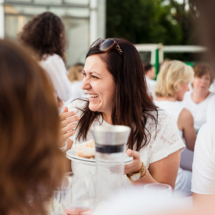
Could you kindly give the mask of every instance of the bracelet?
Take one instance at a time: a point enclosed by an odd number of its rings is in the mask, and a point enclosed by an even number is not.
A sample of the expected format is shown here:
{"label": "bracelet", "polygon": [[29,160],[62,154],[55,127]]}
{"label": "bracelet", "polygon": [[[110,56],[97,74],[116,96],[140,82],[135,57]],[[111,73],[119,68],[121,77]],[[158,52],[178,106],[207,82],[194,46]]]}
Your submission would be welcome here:
{"label": "bracelet", "polygon": [[[132,182],[142,179],[144,176],[145,178],[145,176],[147,172],[147,170],[143,162],[142,161],[142,166],[140,170],[130,175],[128,174],[126,174],[127,178]],[[143,171],[145,170],[145,172]],[[144,172],[144,175],[143,173]]]}
{"label": "bracelet", "polygon": [[65,140],[65,145],[59,149],[63,152],[66,151],[67,147],[67,142]]}
{"label": "bracelet", "polygon": [[139,180],[145,177],[147,172],[147,169],[145,167],[145,174],[144,172],[143,176],[142,176],[137,180]]}

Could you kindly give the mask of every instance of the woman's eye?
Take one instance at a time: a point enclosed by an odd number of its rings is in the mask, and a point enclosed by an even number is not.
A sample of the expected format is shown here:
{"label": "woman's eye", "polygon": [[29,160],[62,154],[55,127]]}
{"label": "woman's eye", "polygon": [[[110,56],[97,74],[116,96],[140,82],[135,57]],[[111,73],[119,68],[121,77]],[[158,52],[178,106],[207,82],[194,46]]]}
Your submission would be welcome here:
{"label": "woman's eye", "polygon": [[95,79],[98,79],[98,77],[92,75],[91,77]]}
{"label": "woman's eye", "polygon": [[82,72],[83,76],[86,76],[86,73]]}

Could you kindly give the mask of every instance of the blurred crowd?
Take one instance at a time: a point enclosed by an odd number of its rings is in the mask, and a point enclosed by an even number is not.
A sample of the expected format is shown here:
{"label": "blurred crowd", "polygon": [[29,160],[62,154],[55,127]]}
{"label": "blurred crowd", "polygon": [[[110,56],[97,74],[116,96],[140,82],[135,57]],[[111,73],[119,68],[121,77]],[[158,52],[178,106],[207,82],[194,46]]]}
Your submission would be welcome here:
{"label": "blurred crowd", "polygon": [[[192,67],[176,59],[164,61],[157,75],[154,66],[150,64],[143,65],[138,52],[132,43],[124,39],[110,38],[105,40],[101,39],[96,40],[89,48],[85,64],[77,62],[67,70],[65,65],[66,59],[65,53],[66,43],[65,29],[62,20],[52,12],[46,12],[36,16],[26,24],[18,36],[19,45],[7,40],[0,40],[0,177],[0,214],[10,215],[29,214],[47,214],[44,202],[49,201],[53,194],[53,190],[60,185],[65,172],[70,170],[70,164],[66,158],[65,152],[75,145],[92,139],[91,128],[96,125],[103,126],[122,125],[129,126],[131,130],[127,145],[127,155],[133,157],[133,163],[125,166],[124,185],[137,185],[153,183],[169,184],[176,192],[182,193],[184,197],[192,196],[194,203],[210,202],[215,194],[215,109],[215,86],[214,77],[215,73],[211,64],[199,62]],[[139,177],[134,180],[132,176],[138,173]]]}

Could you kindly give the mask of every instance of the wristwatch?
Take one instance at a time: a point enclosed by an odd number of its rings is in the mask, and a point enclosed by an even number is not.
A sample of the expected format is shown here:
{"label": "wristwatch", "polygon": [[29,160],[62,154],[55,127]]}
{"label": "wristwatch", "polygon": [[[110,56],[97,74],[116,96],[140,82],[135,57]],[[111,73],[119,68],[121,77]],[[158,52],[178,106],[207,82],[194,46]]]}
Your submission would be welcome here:
{"label": "wristwatch", "polygon": [[[143,162],[142,161],[142,166],[140,170],[132,174],[131,175],[127,174],[126,175],[130,181],[133,181],[131,182],[136,181],[142,179],[146,174],[147,171],[145,166]],[[144,175],[141,174],[145,173],[144,174]]]}

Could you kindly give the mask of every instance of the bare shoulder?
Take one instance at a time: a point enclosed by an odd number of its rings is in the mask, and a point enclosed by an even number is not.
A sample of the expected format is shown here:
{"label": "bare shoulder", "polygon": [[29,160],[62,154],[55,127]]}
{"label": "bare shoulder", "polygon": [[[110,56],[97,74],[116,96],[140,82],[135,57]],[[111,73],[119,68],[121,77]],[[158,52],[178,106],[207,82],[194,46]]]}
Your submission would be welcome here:
{"label": "bare shoulder", "polygon": [[179,116],[179,119],[184,120],[189,120],[193,121],[193,117],[191,113],[188,109],[184,108],[181,112]]}

